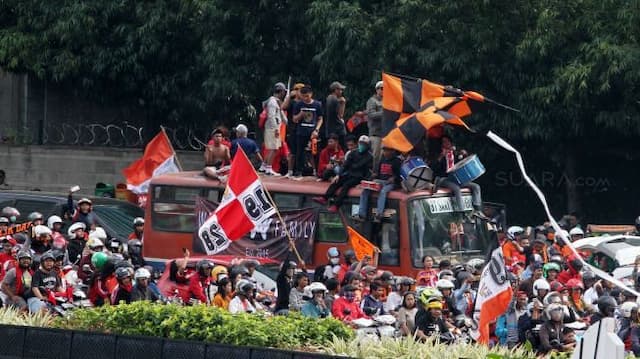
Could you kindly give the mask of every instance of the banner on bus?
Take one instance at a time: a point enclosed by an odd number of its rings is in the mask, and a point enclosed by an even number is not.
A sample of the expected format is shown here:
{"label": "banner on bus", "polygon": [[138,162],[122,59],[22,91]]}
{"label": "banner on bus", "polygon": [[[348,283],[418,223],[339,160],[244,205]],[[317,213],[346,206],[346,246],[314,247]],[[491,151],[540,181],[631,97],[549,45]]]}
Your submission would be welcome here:
{"label": "banner on bus", "polygon": [[[313,252],[313,246],[318,220],[317,210],[312,208],[294,210],[281,211],[282,218],[286,224],[286,228],[275,215],[268,218],[259,224],[251,231],[240,239],[230,243],[229,247],[219,253],[237,256],[252,256],[284,261],[289,257],[289,243],[286,232],[288,230],[303,260],[308,263],[312,262]],[[196,197],[195,217],[196,221],[196,228],[200,228],[206,220],[217,208],[217,203],[201,197]],[[193,248],[196,253],[207,254],[204,246],[196,231],[193,242]]]}

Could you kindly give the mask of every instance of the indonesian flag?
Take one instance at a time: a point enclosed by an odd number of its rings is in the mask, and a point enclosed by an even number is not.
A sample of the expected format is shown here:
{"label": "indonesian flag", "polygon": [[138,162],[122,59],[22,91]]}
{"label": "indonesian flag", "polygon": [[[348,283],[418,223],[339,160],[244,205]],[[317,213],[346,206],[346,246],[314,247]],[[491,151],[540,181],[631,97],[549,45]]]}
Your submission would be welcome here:
{"label": "indonesian flag", "polygon": [[233,159],[225,193],[219,205],[215,211],[199,228],[198,235],[208,255],[216,254],[228,248],[230,241],[238,240],[259,224],[276,213],[276,209],[269,200],[258,176],[242,148],[240,146]]}
{"label": "indonesian flag", "polygon": [[175,153],[166,133],[162,129],[147,145],[142,157],[134,162],[122,171],[126,181],[128,189],[137,194],[143,194],[147,193],[151,178],[162,174],[180,172],[174,161]]}
{"label": "indonesian flag", "polygon": [[506,311],[512,299],[512,288],[507,276],[507,272],[501,248],[499,247],[492,252],[490,260],[483,270],[480,280],[479,287],[477,292],[474,313],[474,319],[478,325],[478,331],[471,334],[478,343],[489,344],[489,325]]}

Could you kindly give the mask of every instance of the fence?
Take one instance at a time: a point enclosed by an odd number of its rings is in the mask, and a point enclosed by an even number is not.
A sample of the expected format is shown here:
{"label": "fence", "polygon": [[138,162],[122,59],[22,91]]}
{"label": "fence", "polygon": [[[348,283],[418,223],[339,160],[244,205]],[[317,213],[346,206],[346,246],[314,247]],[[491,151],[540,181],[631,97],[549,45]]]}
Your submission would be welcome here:
{"label": "fence", "polygon": [[[124,121],[121,125],[110,124],[106,125],[96,123],[84,124],[77,124],[63,123],[49,124],[43,128],[42,139],[43,144],[52,145],[71,145],[94,146],[140,148],[144,146],[144,131],[143,127],[138,127]],[[184,150],[203,151],[206,145],[206,133],[201,131],[197,131],[192,128],[180,127],[175,128],[165,127],[167,134],[175,149]]]}
{"label": "fence", "polygon": [[318,359],[335,357],[319,354],[279,350],[266,348],[233,346],[210,343],[171,340],[151,337],[127,336],[43,328],[0,325],[0,337],[2,341],[0,348],[0,358],[5,359],[31,358],[48,359],[83,359],[87,358],[96,359],[178,359],[182,358],[197,359],[243,358],[254,359]]}

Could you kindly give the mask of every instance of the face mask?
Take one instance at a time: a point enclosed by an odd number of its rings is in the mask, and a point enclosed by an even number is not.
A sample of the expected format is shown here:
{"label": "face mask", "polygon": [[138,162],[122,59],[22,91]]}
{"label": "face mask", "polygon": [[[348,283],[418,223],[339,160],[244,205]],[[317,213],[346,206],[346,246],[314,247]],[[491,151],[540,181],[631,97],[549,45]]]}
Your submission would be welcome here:
{"label": "face mask", "polygon": [[345,292],[344,295],[345,299],[346,299],[351,302],[355,299],[355,292]]}
{"label": "face mask", "polygon": [[338,265],[340,260],[339,258],[331,258],[330,261],[331,264],[334,265]]}
{"label": "face mask", "polygon": [[368,148],[367,145],[363,144],[359,144],[358,146],[358,150],[360,153],[364,153],[367,149]]}

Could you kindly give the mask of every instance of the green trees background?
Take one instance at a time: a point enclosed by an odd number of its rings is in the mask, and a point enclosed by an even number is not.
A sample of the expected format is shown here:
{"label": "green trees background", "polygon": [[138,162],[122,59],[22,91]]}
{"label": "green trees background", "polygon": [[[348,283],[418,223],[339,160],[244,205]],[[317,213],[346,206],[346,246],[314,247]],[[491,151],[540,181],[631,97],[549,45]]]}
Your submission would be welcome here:
{"label": "green trees background", "polygon": [[[149,116],[147,125],[155,126],[169,119],[196,123],[220,121],[230,124],[250,118],[246,104],[259,105],[275,81],[286,81],[287,77],[313,85],[317,98],[324,97],[329,83],[337,79],[347,85],[347,114],[362,109],[382,71],[412,75],[477,91],[522,110],[520,114],[494,110],[472,116],[468,122],[480,130],[492,129],[523,148],[532,172],[555,176],[545,191],[550,193],[558,211],[577,211],[591,220],[630,222],[639,212],[637,183],[640,95],[640,0],[468,0],[445,2],[415,0],[359,1],[230,0],[82,1],[3,0],[0,4],[0,67],[11,72],[27,72],[40,78],[69,86],[79,94],[108,103],[141,106]],[[517,216],[539,211],[526,189],[520,189],[512,160],[482,138],[455,131],[458,143],[480,154],[489,172],[480,181],[496,199],[508,198],[509,211]],[[593,210],[605,201],[615,208],[605,214]],[[586,185],[589,179],[606,183],[601,186]]]}

